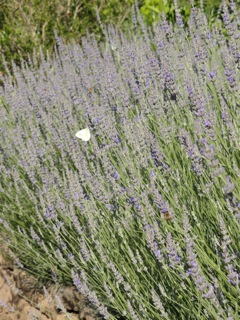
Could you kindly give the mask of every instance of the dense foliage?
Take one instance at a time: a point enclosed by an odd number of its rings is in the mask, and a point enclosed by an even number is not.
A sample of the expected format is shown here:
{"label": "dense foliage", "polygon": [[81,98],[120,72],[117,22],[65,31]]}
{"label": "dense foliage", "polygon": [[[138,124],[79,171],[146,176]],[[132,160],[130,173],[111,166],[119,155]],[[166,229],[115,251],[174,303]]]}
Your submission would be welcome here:
{"label": "dense foliage", "polygon": [[[148,29],[135,6],[132,28],[127,35],[111,27],[103,29],[107,42],[99,44],[93,36],[83,38],[81,44],[65,45],[57,35],[54,58],[41,56],[40,68],[35,56],[22,64],[20,68],[13,64],[14,78],[10,72],[2,78],[0,114],[0,235],[20,267],[38,276],[41,281],[53,280],[65,284],[73,283],[81,293],[85,295],[104,319],[116,319],[121,316],[125,319],[145,320],[170,319],[239,319],[240,313],[239,305],[240,181],[240,88],[240,60],[239,13],[232,1],[229,8],[224,0],[219,18],[225,25],[210,29],[202,9],[192,6],[188,26],[184,26],[180,11],[175,6],[176,26],[169,24],[164,13],[153,29]],[[76,132],[87,127],[90,131],[90,141],[83,141],[74,136]]]}
{"label": "dense foliage", "polygon": [[[54,45],[54,29],[61,36],[64,42],[74,41],[80,43],[81,37],[87,33],[94,34],[99,42],[103,38],[103,34],[97,19],[96,9],[99,13],[103,24],[113,24],[117,29],[128,30],[131,20],[131,7],[134,2],[133,0],[110,0],[106,1],[102,0],[40,0],[12,0],[4,1],[0,1],[0,72],[5,73],[5,69],[2,58],[3,54],[10,68],[12,59],[20,66],[22,58],[27,59],[28,55],[33,53],[34,49],[37,54],[35,58],[39,59],[39,48],[42,47],[43,52],[52,54]],[[146,23],[151,24],[157,22],[161,13],[165,13],[168,20],[174,22],[175,20],[173,0],[138,0],[140,11]],[[216,19],[220,2],[220,0],[204,0],[204,9],[210,23]],[[191,1],[187,0],[178,0],[185,23],[188,19],[191,5]],[[199,6],[200,2],[195,2]],[[239,1],[235,3],[239,5]]]}

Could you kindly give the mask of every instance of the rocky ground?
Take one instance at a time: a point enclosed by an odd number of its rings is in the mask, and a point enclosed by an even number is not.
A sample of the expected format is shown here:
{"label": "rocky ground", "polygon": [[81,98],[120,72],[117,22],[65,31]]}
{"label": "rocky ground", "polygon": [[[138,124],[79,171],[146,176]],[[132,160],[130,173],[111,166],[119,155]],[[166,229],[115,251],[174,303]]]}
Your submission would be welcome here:
{"label": "rocky ground", "polygon": [[[18,269],[12,262],[5,259],[0,254],[0,320],[62,320],[66,319],[77,320],[98,320],[97,316],[91,308],[87,306],[86,301],[82,295],[73,287],[61,287],[56,285],[47,288],[49,295],[48,299],[44,294],[43,289],[40,289],[35,278],[23,271]],[[66,310],[64,312],[57,308],[56,299],[55,301],[56,294]],[[16,288],[20,291],[16,294]]]}

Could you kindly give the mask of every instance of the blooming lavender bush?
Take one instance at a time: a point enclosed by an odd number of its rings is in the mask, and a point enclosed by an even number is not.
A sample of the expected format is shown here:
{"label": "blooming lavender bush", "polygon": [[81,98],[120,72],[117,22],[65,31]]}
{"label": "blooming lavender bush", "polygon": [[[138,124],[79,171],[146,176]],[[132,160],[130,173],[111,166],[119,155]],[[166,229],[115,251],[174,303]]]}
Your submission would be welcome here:
{"label": "blooming lavender bush", "polygon": [[[55,58],[43,58],[39,68],[34,58],[22,63],[21,70],[13,65],[15,81],[9,76],[4,78],[1,101],[0,216],[1,237],[20,266],[35,274],[43,281],[53,278],[56,282],[67,284],[73,283],[88,299],[104,319],[167,319],[239,319],[240,313],[239,299],[240,187],[240,110],[239,94],[240,66],[239,15],[232,1],[229,9],[223,0],[222,8],[223,26],[210,30],[203,12],[193,4],[189,22],[185,29],[176,3],[176,25],[171,27],[164,16],[152,30],[146,28],[137,9],[133,15],[133,27],[128,36],[122,33],[117,34],[112,27],[105,28],[106,44],[98,45],[93,36],[83,39],[81,45],[66,45],[56,36]],[[87,127],[91,130],[91,139],[85,142],[75,137],[76,132]]]}

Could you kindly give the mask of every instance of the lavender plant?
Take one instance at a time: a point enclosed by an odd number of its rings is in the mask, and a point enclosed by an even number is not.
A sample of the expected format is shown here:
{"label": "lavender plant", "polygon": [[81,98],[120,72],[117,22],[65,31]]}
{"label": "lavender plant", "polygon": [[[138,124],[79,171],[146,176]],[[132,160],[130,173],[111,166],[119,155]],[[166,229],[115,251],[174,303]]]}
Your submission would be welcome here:
{"label": "lavender plant", "polygon": [[[219,15],[219,26],[209,29],[203,10],[195,7],[193,2],[188,26],[184,26],[179,10],[175,4],[177,21],[174,26],[169,24],[164,15],[153,29],[147,29],[136,7],[133,13],[133,29],[128,34],[118,33],[110,26],[105,28],[106,43],[99,45],[93,36],[82,39],[81,45],[67,45],[56,35],[55,58],[43,57],[39,68],[34,57],[23,63],[20,70],[13,64],[15,79],[5,75],[1,95],[0,222],[1,239],[16,257],[19,265],[37,276],[43,281],[50,280],[67,284],[73,283],[88,299],[104,319],[197,319],[239,319],[240,313],[239,305],[240,181],[240,111],[239,94],[240,67],[239,14],[232,0],[228,8],[224,0]],[[91,134],[90,141],[83,141],[74,136],[76,132],[88,126]]]}

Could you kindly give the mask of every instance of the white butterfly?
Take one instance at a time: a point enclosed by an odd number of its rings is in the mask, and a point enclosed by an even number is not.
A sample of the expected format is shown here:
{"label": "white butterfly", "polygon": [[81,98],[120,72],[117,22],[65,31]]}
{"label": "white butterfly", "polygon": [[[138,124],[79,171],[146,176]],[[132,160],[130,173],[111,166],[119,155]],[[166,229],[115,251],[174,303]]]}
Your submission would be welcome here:
{"label": "white butterfly", "polygon": [[78,138],[79,138],[84,141],[89,141],[90,139],[90,131],[88,127],[79,131],[74,135]]}

